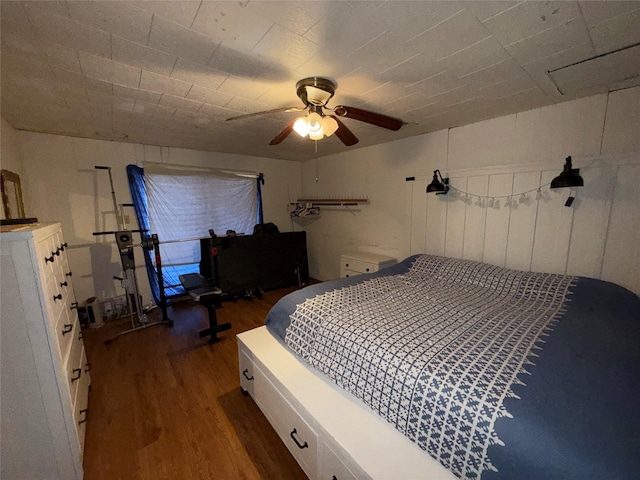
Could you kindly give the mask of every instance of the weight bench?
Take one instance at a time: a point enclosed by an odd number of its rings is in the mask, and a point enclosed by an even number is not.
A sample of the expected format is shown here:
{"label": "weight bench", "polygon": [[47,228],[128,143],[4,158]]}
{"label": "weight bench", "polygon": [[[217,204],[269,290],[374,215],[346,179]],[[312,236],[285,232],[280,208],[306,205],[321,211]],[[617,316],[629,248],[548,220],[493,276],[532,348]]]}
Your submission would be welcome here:
{"label": "weight bench", "polygon": [[220,340],[216,333],[231,329],[231,323],[225,323],[219,326],[217,322],[216,308],[221,308],[221,302],[227,296],[221,290],[210,283],[201,275],[193,273],[179,276],[180,282],[191,298],[195,301],[206,307],[208,312],[209,328],[199,331],[199,338],[210,336],[208,343],[214,343]]}

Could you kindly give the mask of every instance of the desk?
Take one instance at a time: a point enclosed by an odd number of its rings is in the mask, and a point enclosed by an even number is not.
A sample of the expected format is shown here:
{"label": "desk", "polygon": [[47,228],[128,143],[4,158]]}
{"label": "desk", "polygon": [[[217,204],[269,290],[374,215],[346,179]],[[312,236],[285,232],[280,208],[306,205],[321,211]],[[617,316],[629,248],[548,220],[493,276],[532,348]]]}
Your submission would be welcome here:
{"label": "desk", "polygon": [[287,232],[226,237],[208,238],[201,239],[201,251],[200,274],[211,281],[215,279],[214,256],[217,252],[218,274],[218,287],[227,294],[236,295],[255,290],[263,291],[296,285],[307,284],[309,280],[306,241],[306,232]]}

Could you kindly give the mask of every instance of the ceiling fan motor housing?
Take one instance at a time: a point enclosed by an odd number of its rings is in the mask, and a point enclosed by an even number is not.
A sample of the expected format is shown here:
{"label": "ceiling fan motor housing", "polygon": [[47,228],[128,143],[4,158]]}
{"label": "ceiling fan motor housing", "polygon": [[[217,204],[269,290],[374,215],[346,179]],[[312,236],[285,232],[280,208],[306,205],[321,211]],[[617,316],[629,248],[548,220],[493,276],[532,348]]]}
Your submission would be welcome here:
{"label": "ceiling fan motor housing", "polygon": [[307,77],[297,82],[296,86],[297,94],[306,106],[325,106],[335,93],[336,85],[332,80],[322,77]]}

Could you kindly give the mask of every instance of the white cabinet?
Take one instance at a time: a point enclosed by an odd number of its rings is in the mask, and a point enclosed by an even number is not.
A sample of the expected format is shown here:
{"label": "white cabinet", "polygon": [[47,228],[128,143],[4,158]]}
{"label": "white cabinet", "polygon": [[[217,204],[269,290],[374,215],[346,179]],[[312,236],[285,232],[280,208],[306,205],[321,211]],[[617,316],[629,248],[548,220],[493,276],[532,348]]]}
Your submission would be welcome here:
{"label": "white cabinet", "polygon": [[357,399],[311,368],[297,357],[263,326],[238,335],[241,389],[249,393],[310,479],[331,480],[363,480],[372,478],[386,480],[451,479],[455,477],[383,419]]}
{"label": "white cabinet", "polygon": [[340,258],[340,277],[344,278],[367,273],[373,273],[385,268],[396,264],[397,260],[394,258],[377,254],[365,252],[357,252],[355,253],[343,254]]}
{"label": "white cabinet", "polygon": [[72,274],[66,258],[67,246],[63,239],[60,224],[39,224],[0,234],[1,268],[1,444],[1,478],[6,479],[79,479],[83,478],[82,457],[90,379],[77,312],[77,305],[72,284]]}

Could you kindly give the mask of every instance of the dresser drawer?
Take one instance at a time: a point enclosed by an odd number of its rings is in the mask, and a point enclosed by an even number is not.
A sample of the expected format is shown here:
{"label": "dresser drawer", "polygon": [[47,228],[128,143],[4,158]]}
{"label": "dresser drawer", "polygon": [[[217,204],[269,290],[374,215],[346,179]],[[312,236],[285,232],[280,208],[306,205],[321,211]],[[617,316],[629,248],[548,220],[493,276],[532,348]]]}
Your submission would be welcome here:
{"label": "dresser drawer", "polygon": [[70,304],[71,299],[70,290],[61,287],[58,277],[52,274],[50,278],[47,281],[47,295],[46,299],[51,310],[53,318],[60,319],[63,311],[67,309],[67,305]]}
{"label": "dresser drawer", "polygon": [[355,272],[362,273],[373,273],[378,271],[378,265],[374,263],[355,259],[351,258],[346,258],[342,257],[341,268]]}
{"label": "dresser drawer", "polygon": [[36,260],[44,276],[48,276],[53,274],[55,265],[56,257],[53,253],[55,251],[54,247],[55,243],[55,234],[39,241],[35,246],[36,256]]}
{"label": "dresser drawer", "polygon": [[362,272],[358,272],[356,271],[343,268],[341,268],[340,273],[340,278],[347,278],[359,275],[362,275]]}
{"label": "dresser drawer", "polygon": [[83,452],[84,446],[84,439],[85,435],[88,410],[88,398],[90,383],[91,385],[89,369],[84,349],[82,349],[81,361],[82,375],[80,378],[77,388],[74,403],[74,421],[79,444],[80,452]]}
{"label": "dresser drawer", "polygon": [[74,331],[71,346],[71,348],[66,365],[66,369],[70,392],[72,399],[75,398],[77,389],[84,374],[84,371],[86,367],[86,359],[83,364],[84,350],[82,340],[78,340],[78,335]]}
{"label": "dresser drawer", "polygon": [[296,460],[310,478],[316,478],[318,464],[317,451],[318,435],[311,427],[285,398],[259,368],[254,365],[254,399]]}
{"label": "dresser drawer", "polygon": [[72,343],[77,342],[78,336],[78,331],[80,327],[78,319],[76,314],[68,311],[65,307],[60,313],[60,316],[54,328],[55,337],[57,342],[60,356],[60,362],[64,367],[68,359]]}

